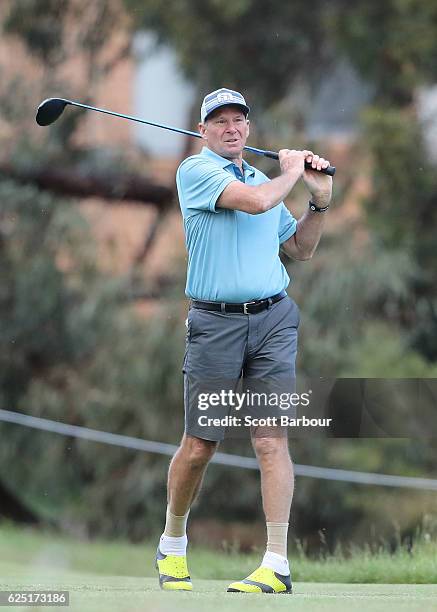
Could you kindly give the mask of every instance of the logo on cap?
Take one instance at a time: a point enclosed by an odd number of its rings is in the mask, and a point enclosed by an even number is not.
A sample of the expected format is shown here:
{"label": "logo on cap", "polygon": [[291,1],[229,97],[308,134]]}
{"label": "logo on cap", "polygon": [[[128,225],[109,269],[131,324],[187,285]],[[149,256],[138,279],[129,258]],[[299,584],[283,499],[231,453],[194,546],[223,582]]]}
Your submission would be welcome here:
{"label": "logo on cap", "polygon": [[224,102],[233,100],[234,98],[234,96],[232,94],[228,93],[219,93],[217,96],[217,100],[220,102]]}

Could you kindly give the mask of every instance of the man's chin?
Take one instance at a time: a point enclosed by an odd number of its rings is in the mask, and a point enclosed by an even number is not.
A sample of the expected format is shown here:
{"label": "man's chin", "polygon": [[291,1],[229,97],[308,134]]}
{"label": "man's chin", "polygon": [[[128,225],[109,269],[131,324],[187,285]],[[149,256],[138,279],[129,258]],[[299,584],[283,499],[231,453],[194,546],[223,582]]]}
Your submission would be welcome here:
{"label": "man's chin", "polygon": [[242,153],[243,149],[242,143],[238,142],[240,143],[235,143],[229,144],[224,147],[223,148],[223,156],[226,157],[234,157],[238,156]]}

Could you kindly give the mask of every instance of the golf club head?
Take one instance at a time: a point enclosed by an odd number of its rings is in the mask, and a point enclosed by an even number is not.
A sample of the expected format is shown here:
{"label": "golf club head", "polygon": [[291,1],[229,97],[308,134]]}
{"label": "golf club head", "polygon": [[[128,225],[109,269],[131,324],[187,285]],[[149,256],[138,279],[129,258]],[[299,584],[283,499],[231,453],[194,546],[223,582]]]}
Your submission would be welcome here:
{"label": "golf club head", "polygon": [[68,100],[56,98],[50,98],[43,101],[39,106],[37,110],[36,118],[36,122],[41,126],[47,126],[51,124],[57,120],[62,113],[65,107],[69,102]]}

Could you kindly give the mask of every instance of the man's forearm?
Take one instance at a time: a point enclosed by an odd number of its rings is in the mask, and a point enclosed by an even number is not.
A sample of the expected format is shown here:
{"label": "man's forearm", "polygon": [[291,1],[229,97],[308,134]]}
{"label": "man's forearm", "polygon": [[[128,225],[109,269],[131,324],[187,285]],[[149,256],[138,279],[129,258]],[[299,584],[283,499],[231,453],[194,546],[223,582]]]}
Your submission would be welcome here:
{"label": "man's forearm", "polygon": [[318,245],[325,225],[326,213],[312,212],[309,208],[297,222],[297,229],[295,235],[295,241],[297,249],[302,255],[302,259],[310,259],[313,255]]}
{"label": "man's forearm", "polygon": [[[297,222],[297,226],[295,234],[282,244],[282,248],[286,254],[295,259],[300,260],[306,260],[311,259],[318,245],[325,225],[326,212],[314,212],[308,209]],[[330,201],[317,201],[314,199],[313,201],[317,206],[322,207],[327,205]]]}
{"label": "man's forearm", "polygon": [[260,212],[264,212],[274,207],[284,200],[288,195],[301,176],[301,173],[297,167],[295,170],[284,173],[270,181],[254,187],[253,188],[256,192],[259,203],[261,209]]}

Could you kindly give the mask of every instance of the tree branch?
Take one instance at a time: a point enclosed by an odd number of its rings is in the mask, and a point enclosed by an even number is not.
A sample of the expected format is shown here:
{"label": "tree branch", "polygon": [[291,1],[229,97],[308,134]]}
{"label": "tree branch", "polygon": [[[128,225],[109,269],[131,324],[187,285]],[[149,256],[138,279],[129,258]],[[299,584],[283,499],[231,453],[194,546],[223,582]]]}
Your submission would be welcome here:
{"label": "tree branch", "polygon": [[153,204],[163,211],[170,207],[174,199],[174,191],[168,187],[156,184],[141,176],[132,174],[114,174],[114,172],[94,172],[90,174],[85,174],[72,167],[65,168],[49,167],[15,168],[9,165],[0,165],[0,173],[19,181],[32,183],[42,190],[47,190],[68,197],[99,197],[106,200],[127,200],[144,204]]}

